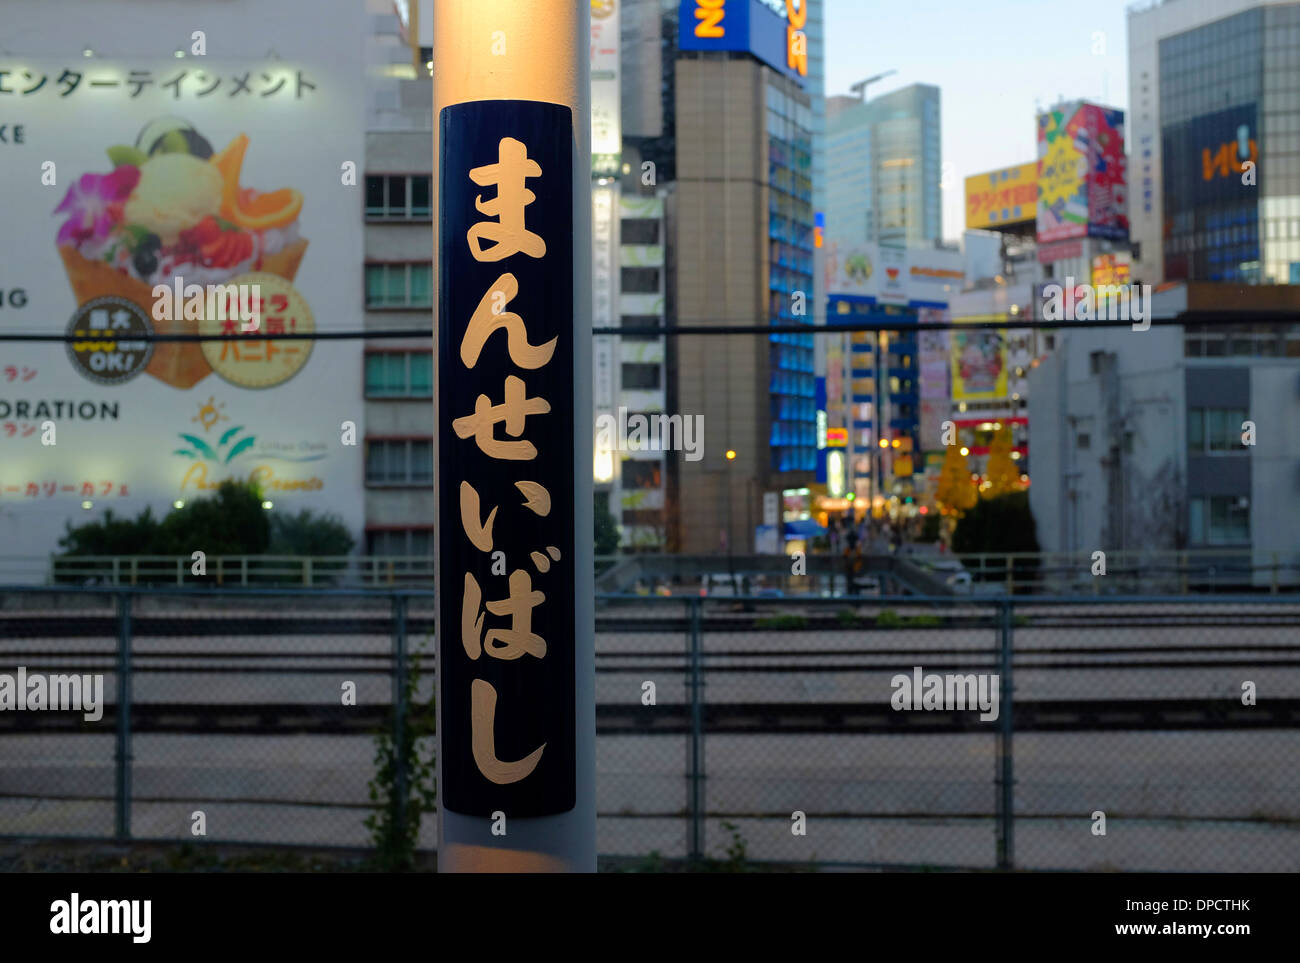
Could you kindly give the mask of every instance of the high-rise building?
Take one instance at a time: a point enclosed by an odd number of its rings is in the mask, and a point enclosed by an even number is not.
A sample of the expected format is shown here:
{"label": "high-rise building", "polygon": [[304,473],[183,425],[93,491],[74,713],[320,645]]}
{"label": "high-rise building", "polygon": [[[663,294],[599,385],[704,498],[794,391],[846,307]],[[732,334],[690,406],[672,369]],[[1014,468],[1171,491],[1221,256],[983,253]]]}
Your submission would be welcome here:
{"label": "high-rise building", "polygon": [[879,243],[891,246],[918,246],[939,241],[942,235],[940,178],[941,158],[939,89],[933,85],[915,84],[868,101],[848,96],[829,97],[826,104],[827,234],[846,244]]}
{"label": "high-rise building", "polygon": [[1131,207],[1132,237],[1139,247],[1133,275],[1151,281],[1187,279],[1266,284],[1300,283],[1300,137],[1294,125],[1300,106],[1300,3],[1251,0],[1180,0],[1131,11],[1128,20],[1133,199]]}
{"label": "high-rise building", "polygon": [[[701,8],[705,16],[697,17],[695,0],[684,0],[680,8],[674,97],[676,181],[674,196],[676,320],[681,325],[813,324],[816,310],[813,277],[813,108],[806,81],[811,60],[805,28],[813,15],[803,7],[751,0],[736,0]],[[685,416],[705,415],[705,442],[700,461],[681,461],[676,543],[682,552],[752,551],[765,493],[806,487],[814,478],[817,447],[812,332],[755,338],[679,337],[675,369],[677,409]]]}

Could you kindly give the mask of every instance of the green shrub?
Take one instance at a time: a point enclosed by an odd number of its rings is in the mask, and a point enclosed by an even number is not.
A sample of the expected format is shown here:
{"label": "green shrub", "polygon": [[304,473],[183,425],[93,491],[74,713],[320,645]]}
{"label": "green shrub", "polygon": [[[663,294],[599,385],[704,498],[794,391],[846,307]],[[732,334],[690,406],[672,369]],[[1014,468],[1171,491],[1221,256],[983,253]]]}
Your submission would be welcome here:
{"label": "green shrub", "polygon": [[875,616],[874,623],[877,628],[895,628],[899,627],[903,624],[903,620],[893,609],[883,609]]}
{"label": "green shrub", "polygon": [[799,614],[778,614],[778,615],[760,618],[755,620],[754,627],[776,629],[797,630],[807,628],[807,618]]}

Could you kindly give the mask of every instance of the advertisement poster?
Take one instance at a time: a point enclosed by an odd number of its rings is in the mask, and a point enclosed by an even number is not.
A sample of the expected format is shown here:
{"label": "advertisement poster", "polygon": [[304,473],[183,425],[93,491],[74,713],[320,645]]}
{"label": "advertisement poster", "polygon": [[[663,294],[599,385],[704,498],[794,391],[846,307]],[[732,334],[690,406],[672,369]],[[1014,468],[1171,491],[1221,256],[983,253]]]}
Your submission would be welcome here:
{"label": "advertisement poster", "polygon": [[[5,99],[5,122],[23,136],[0,152],[7,230],[0,264],[0,289],[12,295],[0,318],[4,333],[77,334],[83,341],[0,343],[0,542],[30,556],[54,552],[66,525],[102,518],[104,508],[133,519],[147,505],[161,518],[175,501],[211,494],[223,479],[254,480],[278,509],[335,512],[359,538],[363,522],[361,445],[341,445],[341,422],[362,424],[361,341],[268,340],[261,335],[356,327],[362,315],[360,276],[363,264],[360,186],[342,186],[340,159],[364,160],[361,49],[350,63],[341,53],[349,44],[334,38],[314,61],[130,58],[0,54],[0,75],[14,95]],[[237,342],[152,342],[142,337],[154,333],[238,334]],[[33,5],[30,20],[48,19],[47,34],[63,36],[69,7]],[[333,3],[340,16],[319,20],[341,35],[360,28],[349,3]]]}
{"label": "advertisement poster", "polygon": [[962,401],[1001,398],[1007,394],[1007,363],[1005,342],[1002,331],[994,329],[979,329],[966,331],[956,328],[951,331],[951,387],[953,400]]}
{"label": "advertisement poster", "polygon": [[1037,161],[1018,165],[968,177],[965,181],[966,229],[973,230],[1024,222],[1033,222],[1036,216],[1038,194],[1037,175]]}
{"label": "advertisement poster", "polygon": [[1088,215],[1087,170],[1087,130],[1080,125],[1079,103],[1040,114],[1037,121],[1038,171],[1037,237],[1040,243],[1087,236]]}
{"label": "advertisement poster", "polygon": [[948,330],[927,330],[926,325],[946,323],[949,317],[947,310],[920,309],[918,335],[918,370],[920,413],[920,443],[923,450],[940,447],[942,421],[950,417],[950,334]]}
{"label": "advertisement poster", "polygon": [[1088,236],[1122,241],[1128,238],[1126,157],[1124,151],[1124,115],[1122,111],[1074,101],[1037,117],[1038,173],[1037,237],[1040,244]]}
{"label": "advertisement poster", "polygon": [[907,248],[882,246],[877,248],[879,268],[877,299],[882,303],[906,304],[909,298],[907,264]]}

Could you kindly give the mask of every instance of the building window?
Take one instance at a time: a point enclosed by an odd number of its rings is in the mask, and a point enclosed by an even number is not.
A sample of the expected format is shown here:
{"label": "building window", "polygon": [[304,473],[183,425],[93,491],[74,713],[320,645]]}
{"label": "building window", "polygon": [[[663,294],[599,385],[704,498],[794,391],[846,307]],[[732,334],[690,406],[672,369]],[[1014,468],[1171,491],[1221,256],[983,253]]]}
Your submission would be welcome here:
{"label": "building window", "polygon": [[1086,433],[1080,433],[1077,437],[1077,447],[1081,450],[1090,449],[1090,435]]}
{"label": "building window", "polygon": [[376,573],[382,580],[390,571],[404,573],[433,574],[433,533],[431,528],[413,528],[409,529],[375,530],[366,532],[366,554],[378,562],[377,570],[369,566],[363,571],[363,576]]}
{"label": "building window", "polygon": [[[656,315],[622,315],[620,319],[622,327],[649,327],[658,328],[662,326],[662,319]],[[622,334],[623,341],[638,342],[657,341],[657,335],[637,334]]]}
{"label": "building window", "polygon": [[1188,451],[1197,454],[1213,452],[1243,451],[1241,440],[1242,424],[1247,418],[1247,412],[1243,409],[1205,408],[1188,408]]}
{"label": "building window", "polygon": [[431,484],[433,479],[432,439],[376,439],[367,441],[366,468],[366,484],[375,486],[390,485],[402,486]]}
{"label": "building window", "polygon": [[631,363],[623,363],[621,369],[622,389],[637,390],[646,390],[659,389],[661,385],[661,367],[657,364]]}
{"label": "building window", "polygon": [[623,293],[659,293],[659,269],[650,267],[622,267],[621,272],[621,289]]}
{"label": "building window", "polygon": [[430,195],[431,185],[431,175],[366,175],[366,200],[365,217],[372,219],[393,219],[426,220],[431,217]]}
{"label": "building window", "polygon": [[366,264],[366,308],[405,307],[431,307],[431,263]]}
{"label": "building window", "polygon": [[1233,495],[1196,498],[1189,499],[1189,533],[1191,544],[1218,545],[1250,544],[1250,523],[1248,498]]}
{"label": "building window", "polygon": [[432,394],[432,354],[428,351],[371,352],[365,356],[365,397],[370,398],[430,398]]}
{"label": "building window", "polygon": [[662,462],[658,460],[647,460],[625,459],[622,464],[622,486],[625,490],[630,489],[658,489],[662,487]]}
{"label": "building window", "polygon": [[624,219],[621,223],[621,240],[623,244],[634,245],[655,245],[659,243],[659,221],[655,219]]}

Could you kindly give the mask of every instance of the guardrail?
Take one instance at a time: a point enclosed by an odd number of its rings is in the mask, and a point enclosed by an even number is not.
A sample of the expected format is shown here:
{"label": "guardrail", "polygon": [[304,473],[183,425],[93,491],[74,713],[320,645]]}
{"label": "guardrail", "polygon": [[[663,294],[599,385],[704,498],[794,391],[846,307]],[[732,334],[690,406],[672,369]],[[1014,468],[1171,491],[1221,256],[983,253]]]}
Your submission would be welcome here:
{"label": "guardrail", "polygon": [[[876,579],[883,594],[1178,594],[1246,590],[1277,592],[1300,588],[1300,550],[1288,552],[1229,549],[1193,549],[1178,551],[1113,551],[1105,553],[1104,574],[1093,574],[1100,561],[1091,553],[941,553],[929,545],[907,545],[888,555],[813,553],[796,562],[783,555],[690,555],[640,554],[596,557],[597,591],[650,594],[666,588],[673,594],[699,594],[701,575],[735,575],[737,594],[759,586],[793,596],[847,595],[853,581]],[[0,556],[0,582],[85,586],[89,587],[171,585],[194,586],[348,588],[432,587],[435,567],[431,556],[350,556],[208,555],[200,566],[191,556]]]}

